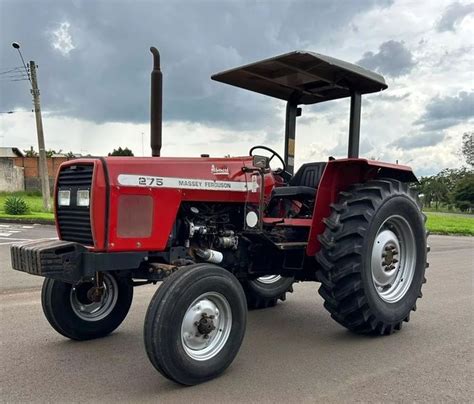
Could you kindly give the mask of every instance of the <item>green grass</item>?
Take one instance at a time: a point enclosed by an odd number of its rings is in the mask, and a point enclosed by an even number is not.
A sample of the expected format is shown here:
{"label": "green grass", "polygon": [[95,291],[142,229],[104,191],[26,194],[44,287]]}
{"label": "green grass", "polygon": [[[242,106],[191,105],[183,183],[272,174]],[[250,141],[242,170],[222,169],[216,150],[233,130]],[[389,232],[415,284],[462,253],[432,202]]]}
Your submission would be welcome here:
{"label": "green grass", "polygon": [[19,219],[27,221],[41,220],[42,221],[48,220],[49,221],[54,221],[54,214],[52,213],[40,212],[32,212],[28,214],[22,215],[13,215],[7,214],[2,210],[0,210],[0,219]]}
{"label": "green grass", "polygon": [[[31,192],[25,192],[5,193],[1,192],[0,195],[0,219],[16,219],[33,221],[36,220],[54,220],[54,216],[52,212],[45,212],[43,209],[43,204],[41,195],[39,193]],[[10,215],[5,213],[4,209],[4,205],[6,198],[11,195],[15,195],[21,197],[25,200],[28,205],[30,209],[30,213],[25,215]]]}
{"label": "green grass", "polygon": [[433,234],[453,234],[470,236],[474,236],[474,215],[465,215],[441,213],[429,212],[425,212],[428,218],[427,223],[427,228]]}
{"label": "green grass", "polygon": [[[425,212],[428,217],[427,223],[427,227],[432,234],[454,234],[474,236],[474,215],[434,212]],[[15,195],[23,197],[30,207],[30,213],[26,215],[9,215],[4,212],[4,203],[7,196],[12,195],[7,193],[0,193],[0,218],[10,219],[31,220],[53,220],[54,216],[52,212],[44,212],[43,208],[41,195],[37,193],[24,193],[15,193]]]}

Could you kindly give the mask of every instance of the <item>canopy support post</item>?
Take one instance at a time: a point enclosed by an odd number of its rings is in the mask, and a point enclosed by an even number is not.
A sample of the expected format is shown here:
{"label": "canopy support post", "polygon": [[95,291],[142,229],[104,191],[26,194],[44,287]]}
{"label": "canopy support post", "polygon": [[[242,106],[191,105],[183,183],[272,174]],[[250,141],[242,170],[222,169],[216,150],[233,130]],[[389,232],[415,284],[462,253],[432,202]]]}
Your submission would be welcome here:
{"label": "canopy support post", "polygon": [[295,100],[296,97],[291,97],[287,102],[286,110],[285,131],[285,146],[284,159],[286,166],[286,171],[293,175],[294,173],[295,140],[296,124],[296,117],[301,116],[301,110],[298,106],[298,104]]}
{"label": "canopy support post", "polygon": [[359,158],[360,129],[361,113],[361,93],[356,91],[352,91],[351,94],[350,117],[349,126],[348,157],[349,158]]}

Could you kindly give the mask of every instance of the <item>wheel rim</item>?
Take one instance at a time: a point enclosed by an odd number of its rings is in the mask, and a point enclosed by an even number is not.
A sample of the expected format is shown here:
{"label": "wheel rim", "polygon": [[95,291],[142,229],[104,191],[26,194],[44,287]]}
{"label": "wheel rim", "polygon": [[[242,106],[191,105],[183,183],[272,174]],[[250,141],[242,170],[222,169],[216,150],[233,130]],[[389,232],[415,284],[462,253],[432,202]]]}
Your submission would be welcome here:
{"label": "wheel rim", "polygon": [[264,284],[272,284],[277,282],[282,278],[281,275],[266,275],[268,276],[263,276],[256,279],[256,281],[257,281]]}
{"label": "wheel rim", "polygon": [[117,303],[118,297],[118,286],[114,277],[108,274],[104,274],[103,281],[104,290],[100,300],[101,301],[95,302],[89,298],[88,293],[91,288],[96,285],[92,282],[84,282],[72,286],[70,294],[70,302],[74,313],[81,319],[87,321],[98,321],[103,319],[111,313]]}
{"label": "wheel rim", "polygon": [[222,294],[215,292],[207,292],[196,298],[186,311],[181,327],[181,339],[183,347],[186,353],[192,358],[199,361],[204,361],[212,358],[220,352],[229,338],[232,326],[232,313],[230,305],[226,298]]}
{"label": "wheel rim", "polygon": [[383,301],[390,303],[395,303],[401,300],[407,293],[413,280],[416,264],[416,257],[415,238],[410,225],[406,219],[397,215],[393,215],[386,219],[379,229],[373,245],[371,259],[371,270],[373,283],[378,294]]}

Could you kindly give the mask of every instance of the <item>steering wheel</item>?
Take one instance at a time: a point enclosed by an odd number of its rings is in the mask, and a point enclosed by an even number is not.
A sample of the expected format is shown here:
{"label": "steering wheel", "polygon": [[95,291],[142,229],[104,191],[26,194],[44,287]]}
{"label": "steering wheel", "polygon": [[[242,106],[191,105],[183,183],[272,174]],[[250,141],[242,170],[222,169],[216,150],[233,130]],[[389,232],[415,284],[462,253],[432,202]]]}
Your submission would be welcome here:
{"label": "steering wheel", "polygon": [[271,153],[271,157],[269,159],[269,164],[273,158],[276,157],[279,159],[282,165],[282,168],[280,169],[275,170],[276,173],[286,172],[286,165],[284,160],[283,159],[277,152],[270,148],[266,146],[261,145],[257,145],[257,146],[252,147],[249,152],[249,155],[252,156],[254,155],[253,152],[258,149],[262,149],[267,151]]}

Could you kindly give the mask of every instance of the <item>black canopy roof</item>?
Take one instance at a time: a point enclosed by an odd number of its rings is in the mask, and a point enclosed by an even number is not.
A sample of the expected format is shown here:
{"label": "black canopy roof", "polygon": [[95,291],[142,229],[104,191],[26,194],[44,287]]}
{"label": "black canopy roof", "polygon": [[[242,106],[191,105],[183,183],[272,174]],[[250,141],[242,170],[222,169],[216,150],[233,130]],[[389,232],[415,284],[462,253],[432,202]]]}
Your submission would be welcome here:
{"label": "black canopy roof", "polygon": [[299,104],[312,104],[347,97],[354,91],[363,94],[380,91],[387,88],[384,78],[380,75],[353,64],[327,56],[307,51],[295,51],[286,54],[215,74],[210,78],[214,80],[280,99],[285,100],[292,100]]}

